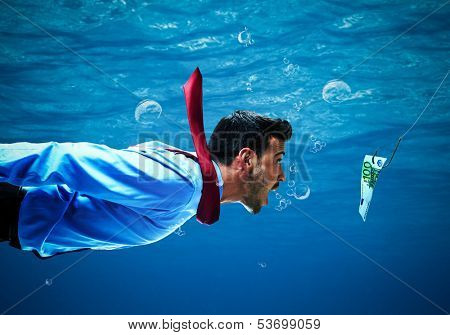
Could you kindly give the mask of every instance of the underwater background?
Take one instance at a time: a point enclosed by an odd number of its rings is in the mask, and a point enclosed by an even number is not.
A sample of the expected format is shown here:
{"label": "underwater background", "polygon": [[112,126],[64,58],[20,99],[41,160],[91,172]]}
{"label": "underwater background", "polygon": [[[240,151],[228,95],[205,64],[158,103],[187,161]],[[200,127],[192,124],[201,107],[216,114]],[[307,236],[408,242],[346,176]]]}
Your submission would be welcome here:
{"label": "underwater background", "polygon": [[249,109],[269,116],[289,119],[295,131],[288,145],[284,166],[287,178],[258,215],[250,215],[238,204],[221,206],[221,220],[209,228],[190,219],[182,229],[155,244],[123,250],[72,253],[43,260],[0,243],[0,311],[9,314],[445,314],[450,310],[450,124],[449,79],[445,82],[416,126],[403,140],[389,168],[381,172],[366,222],[359,216],[361,166],[364,156],[378,150],[378,156],[389,157],[398,137],[415,121],[450,68],[450,1],[230,1],[89,1],[81,0],[33,1],[0,0],[0,142],[94,142],[121,149],[154,138],[192,151],[181,85],[198,65],[203,73],[205,128],[210,133],[219,119],[237,109]]}

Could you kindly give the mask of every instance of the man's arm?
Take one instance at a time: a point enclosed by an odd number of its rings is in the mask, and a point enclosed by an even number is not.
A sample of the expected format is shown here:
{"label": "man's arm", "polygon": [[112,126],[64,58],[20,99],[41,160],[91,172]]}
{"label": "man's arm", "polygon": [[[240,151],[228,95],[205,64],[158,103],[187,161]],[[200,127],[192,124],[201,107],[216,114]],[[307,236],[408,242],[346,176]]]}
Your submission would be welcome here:
{"label": "man's arm", "polygon": [[[143,208],[173,209],[188,202],[194,191],[194,186],[187,173],[169,167],[156,159],[148,158],[144,158],[137,152],[115,149],[102,145],[83,142],[79,143],[63,143],[51,142],[38,144],[22,142],[11,144],[0,144],[0,182],[6,182],[20,186],[37,186],[44,185],[65,184],[74,190],[87,195],[125,205]],[[175,197],[170,195],[179,192]],[[145,159],[145,165],[141,160]]]}

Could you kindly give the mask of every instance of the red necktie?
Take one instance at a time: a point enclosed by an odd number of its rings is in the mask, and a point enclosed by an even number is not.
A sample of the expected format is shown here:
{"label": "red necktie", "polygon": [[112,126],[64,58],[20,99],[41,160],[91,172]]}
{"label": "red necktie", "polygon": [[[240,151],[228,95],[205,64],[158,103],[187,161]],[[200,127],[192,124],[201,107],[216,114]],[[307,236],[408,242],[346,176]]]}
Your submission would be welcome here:
{"label": "red necktie", "polygon": [[203,183],[202,195],[197,210],[196,218],[200,223],[211,224],[215,222],[219,219],[220,211],[220,193],[217,181],[217,176],[215,168],[211,160],[210,153],[206,141],[204,130],[202,100],[202,75],[197,67],[183,87],[187,110],[188,119],[195,149],[197,154],[198,162],[200,166],[202,175]]}

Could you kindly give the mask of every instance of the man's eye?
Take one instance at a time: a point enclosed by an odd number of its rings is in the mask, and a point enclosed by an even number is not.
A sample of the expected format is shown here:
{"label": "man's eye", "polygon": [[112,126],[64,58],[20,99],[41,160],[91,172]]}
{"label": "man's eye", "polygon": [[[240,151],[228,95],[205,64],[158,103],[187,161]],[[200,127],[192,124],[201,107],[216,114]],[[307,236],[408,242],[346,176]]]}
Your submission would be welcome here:
{"label": "man's eye", "polygon": [[283,159],[278,159],[277,162],[278,163],[280,164],[282,160]]}

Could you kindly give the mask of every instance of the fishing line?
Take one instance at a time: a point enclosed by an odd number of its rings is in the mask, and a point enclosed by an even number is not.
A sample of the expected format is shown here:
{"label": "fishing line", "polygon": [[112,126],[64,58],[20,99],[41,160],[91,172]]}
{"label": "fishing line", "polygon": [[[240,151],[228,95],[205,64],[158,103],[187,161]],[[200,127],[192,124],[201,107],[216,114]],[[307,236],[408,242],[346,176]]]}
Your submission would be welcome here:
{"label": "fishing line", "polygon": [[372,200],[374,189],[381,171],[390,165],[395,155],[402,140],[417,124],[420,119],[428,108],[438,92],[443,85],[450,71],[447,71],[444,77],[424,108],[411,125],[398,139],[389,159],[377,156],[377,154],[380,148],[377,148],[375,152],[372,156],[368,155],[365,155],[362,166],[361,179],[361,195],[359,207],[359,212],[363,220],[366,221],[367,214]]}
{"label": "fishing line", "polygon": [[[390,164],[396,153],[401,141],[416,125],[425,112],[429,107],[434,98],[444,83],[450,71],[447,71],[447,72],[437,88],[420,114],[418,116],[410,127],[399,137],[397,141],[394,149],[390,157],[388,162],[384,165],[382,169],[383,169],[387,168]],[[372,157],[372,161],[375,165],[374,159],[380,148],[377,148],[377,149]]]}

